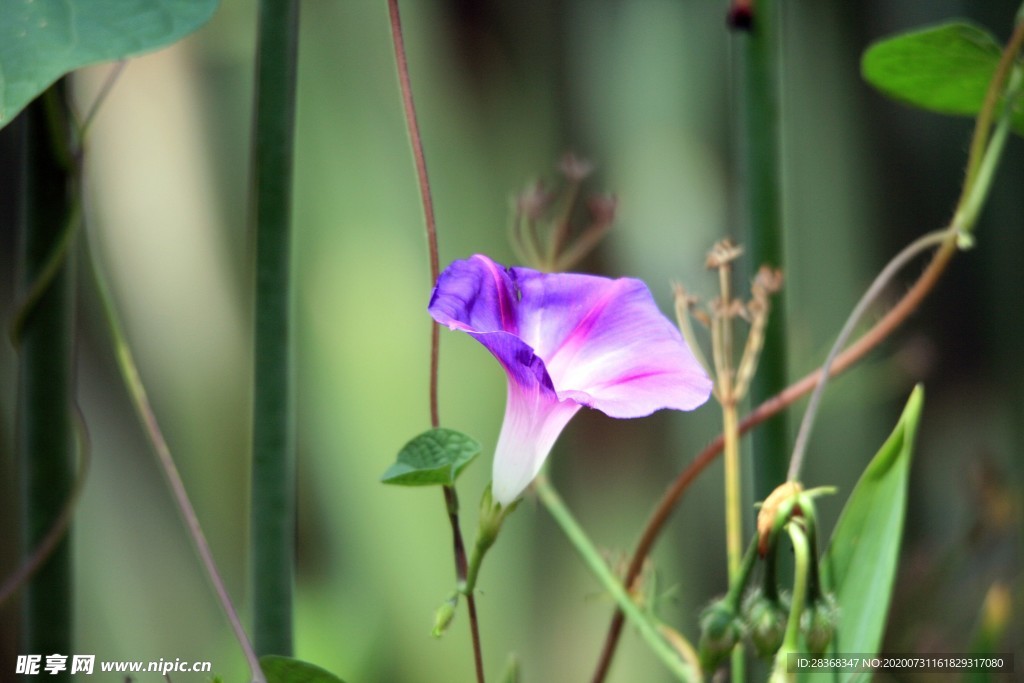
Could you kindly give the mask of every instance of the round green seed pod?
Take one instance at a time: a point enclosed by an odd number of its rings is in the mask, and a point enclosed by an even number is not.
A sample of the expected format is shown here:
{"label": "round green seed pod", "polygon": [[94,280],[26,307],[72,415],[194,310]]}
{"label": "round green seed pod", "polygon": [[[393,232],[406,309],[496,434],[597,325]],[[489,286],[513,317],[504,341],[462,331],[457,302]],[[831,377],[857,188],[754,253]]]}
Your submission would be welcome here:
{"label": "round green seed pod", "polygon": [[741,623],[735,611],[722,600],[718,600],[705,609],[701,616],[701,633],[698,650],[702,668],[707,672],[713,672],[723,660],[727,658],[740,639],[742,634]]}
{"label": "round green seed pod", "polygon": [[828,595],[805,607],[801,620],[801,629],[810,652],[817,654],[825,652],[834,636],[838,624],[839,616],[838,609],[834,596]]}
{"label": "round green seed pod", "polygon": [[781,646],[785,635],[788,614],[786,609],[779,601],[768,598],[758,589],[751,594],[745,602],[743,614],[747,629],[748,636],[758,655],[763,658],[771,659]]}

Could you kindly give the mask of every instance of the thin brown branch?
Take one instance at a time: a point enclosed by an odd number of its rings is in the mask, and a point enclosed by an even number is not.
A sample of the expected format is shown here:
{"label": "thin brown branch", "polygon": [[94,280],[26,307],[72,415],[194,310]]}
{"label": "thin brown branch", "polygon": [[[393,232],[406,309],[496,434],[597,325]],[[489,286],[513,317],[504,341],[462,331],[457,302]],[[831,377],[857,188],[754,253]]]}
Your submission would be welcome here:
{"label": "thin brown branch", "polygon": [[[431,189],[424,150],[411,85],[398,4],[398,0],[388,0],[391,29],[405,118],[415,163],[424,216],[429,255],[431,285],[435,284],[440,274],[438,238]],[[430,366],[430,405],[431,423],[434,428],[439,427],[438,389],[439,339],[438,326],[432,323]]]}
{"label": "thin brown branch", "polygon": [[[388,0],[390,24],[405,118],[414,157],[424,216],[429,255],[431,285],[435,284],[440,274],[439,251],[435,216],[426,160],[413,97],[399,9],[398,0]],[[458,583],[465,580],[467,572],[467,561],[464,544],[459,524],[457,496],[454,487],[443,486],[444,496],[452,531],[454,558]],[[432,428],[440,427],[438,391],[439,357],[439,325],[431,323],[429,387],[430,417]],[[481,642],[474,596],[470,593],[466,595],[474,657],[476,676],[478,683],[485,682]]]}
{"label": "thin brown branch", "polygon": [[96,288],[111,337],[117,364],[130,399],[167,482],[171,494],[204,569],[250,668],[253,683],[265,683],[266,679],[260,667],[258,658],[238,616],[192,504],[147,394],[99,263],[90,254],[89,259]]}
{"label": "thin brown branch", "polygon": [[[957,249],[958,230],[961,226],[954,225],[958,218],[955,214],[948,238],[939,246],[924,272],[894,307],[865,334],[835,358],[828,375],[834,377],[850,367],[886,338],[913,313],[936,284]],[[1024,20],[1016,24],[991,81],[977,121],[970,149],[964,186],[958,205],[958,211],[972,190],[977,173],[986,152],[997,105],[1017,55],[1024,46]],[[635,550],[624,583],[632,588],[657,538],[682,496],[700,473],[721,453],[724,443],[721,434],[701,452],[668,488],[649,519]],[[815,388],[821,380],[822,369],[811,373],[759,405],[741,421],[739,431],[743,434],[778,413]],[[601,683],[605,679],[620,636],[623,623],[623,614],[618,609],[614,614],[591,683]]]}
{"label": "thin brown branch", "polygon": [[[925,297],[934,287],[956,250],[956,234],[951,233],[950,237],[938,248],[924,272],[898,303],[866,333],[836,358],[829,376],[834,377],[850,367],[886,338],[915,311]],[[644,563],[660,533],[683,495],[702,472],[723,451],[724,439],[720,434],[697,456],[667,489],[648,521],[633,554],[624,582],[630,588],[639,576]],[[809,374],[758,406],[741,421],[739,430],[742,435],[781,411],[811,391],[820,382],[820,369]],[[620,636],[624,620],[622,612],[617,610],[612,619],[592,682],[601,683],[605,679]]]}
{"label": "thin brown branch", "polygon": [[46,533],[21,565],[5,579],[0,587],[0,605],[4,604],[10,597],[31,579],[51,555],[58,545],[66,536],[87,478],[91,457],[90,441],[86,424],[77,405],[74,405],[72,411],[75,421],[80,465],[72,489],[62,509]]}

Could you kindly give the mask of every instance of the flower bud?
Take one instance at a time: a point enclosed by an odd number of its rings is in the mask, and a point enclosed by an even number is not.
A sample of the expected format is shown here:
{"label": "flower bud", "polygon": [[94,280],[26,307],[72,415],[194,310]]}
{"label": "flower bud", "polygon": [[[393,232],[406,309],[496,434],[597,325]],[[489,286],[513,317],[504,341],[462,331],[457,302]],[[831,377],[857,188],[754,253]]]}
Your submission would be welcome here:
{"label": "flower bud", "polygon": [[447,629],[454,617],[459,595],[458,592],[453,592],[438,608],[435,613],[434,625],[432,631],[433,637],[440,638]]}
{"label": "flower bud", "polygon": [[741,624],[733,608],[722,599],[711,604],[701,615],[701,634],[699,644],[699,656],[702,668],[707,672],[713,672],[723,660],[727,658],[741,637]]}
{"label": "flower bud", "polygon": [[756,590],[749,595],[744,607],[744,616],[750,640],[759,656],[767,659],[772,657],[781,646],[785,635],[787,620],[787,609],[776,599],[771,599],[765,596],[761,590]]}
{"label": "flower bud", "polygon": [[517,507],[519,500],[514,501],[511,505],[504,506],[493,499],[491,487],[489,484],[485,489],[481,499],[476,543],[483,550],[489,549],[494,543],[503,524],[505,517]]}
{"label": "flower bud", "polygon": [[832,640],[838,623],[838,610],[834,596],[828,595],[810,604],[806,607],[801,620],[801,629],[810,652],[817,654],[825,652]]}

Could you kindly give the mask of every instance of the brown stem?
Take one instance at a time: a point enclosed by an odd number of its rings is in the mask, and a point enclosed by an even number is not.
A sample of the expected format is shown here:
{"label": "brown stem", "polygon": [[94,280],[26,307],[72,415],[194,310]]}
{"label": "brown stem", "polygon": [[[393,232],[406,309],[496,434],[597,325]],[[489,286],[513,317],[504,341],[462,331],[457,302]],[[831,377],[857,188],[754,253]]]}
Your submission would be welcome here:
{"label": "brown stem", "polygon": [[[926,269],[907,293],[880,321],[835,359],[829,377],[837,375],[851,366],[882,341],[909,317],[935,285],[956,250],[956,234],[951,232],[950,238],[940,245]],[[720,434],[696,457],[668,488],[648,520],[633,555],[624,580],[625,585],[632,587],[657,538],[682,496],[697,477],[722,452],[724,441]],[[759,405],[740,422],[739,430],[742,435],[781,411],[812,390],[820,380],[820,369],[809,374]],[[622,612],[617,610],[612,619],[592,682],[601,683],[605,679],[620,636],[624,620]]]}
{"label": "brown stem", "polygon": [[[398,4],[398,0],[388,0],[390,24],[405,117],[415,162],[424,216],[429,255],[431,285],[435,284],[440,274],[438,241],[435,216],[427,166],[412,91]],[[443,489],[453,536],[453,549],[457,580],[459,584],[466,579],[467,562],[464,544],[459,524],[457,499],[454,487],[445,486]],[[440,426],[438,393],[439,347],[439,326],[432,323],[431,330],[429,394],[431,424],[434,429]],[[466,595],[477,681],[481,683],[485,682],[478,621],[474,597],[471,593]]]}
{"label": "brown stem", "polygon": [[[415,163],[424,216],[429,255],[431,285],[435,284],[440,274],[438,241],[432,196],[426,162],[411,85],[398,4],[398,0],[388,0],[392,36],[405,117]],[[439,427],[438,390],[437,384],[439,335],[437,325],[432,323],[430,381],[430,403],[431,423],[434,428]]]}
{"label": "brown stem", "polygon": [[973,133],[963,191],[958,204],[962,204],[972,187],[989,139],[989,135],[995,116],[997,104],[1018,52],[1024,44],[1024,21],[1020,21],[1016,25],[994,73],[988,89]]}
{"label": "brown stem", "polygon": [[[829,377],[836,376],[854,364],[889,335],[912,314],[935,285],[957,249],[957,230],[950,230],[949,238],[940,245],[926,269],[898,303],[880,321],[836,358],[829,373]],[[644,562],[665,523],[689,486],[724,448],[721,434],[701,452],[668,488],[649,519],[634,553],[625,578],[625,584],[630,588],[639,575]],[[991,81],[976,124],[968,159],[966,176],[958,207],[963,204],[973,187],[977,172],[986,151],[996,106],[1017,54],[1024,48],[1024,20],[1016,24]],[[821,369],[811,373],[759,405],[740,422],[739,432],[743,434],[781,411],[812,390],[820,381]],[[620,636],[623,623],[623,613],[617,609],[612,619],[592,681],[600,683],[605,679]]]}

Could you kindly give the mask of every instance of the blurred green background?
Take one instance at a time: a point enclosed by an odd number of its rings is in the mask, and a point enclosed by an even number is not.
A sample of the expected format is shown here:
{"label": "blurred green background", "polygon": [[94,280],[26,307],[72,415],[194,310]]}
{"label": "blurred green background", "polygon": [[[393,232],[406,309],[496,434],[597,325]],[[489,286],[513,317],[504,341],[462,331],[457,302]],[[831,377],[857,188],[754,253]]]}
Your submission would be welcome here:
{"label": "blurred green background", "polygon": [[[387,488],[377,481],[406,440],[428,427],[429,274],[418,193],[400,105],[384,1],[303,2],[294,202],[299,424],[299,514],[297,653],[350,681],[470,681],[472,660],[464,610],[440,642],[429,636],[433,612],[454,585],[450,535],[440,490]],[[520,0],[420,0],[402,2],[411,70],[437,209],[442,265],[479,251],[511,264],[506,235],[512,197],[533,179],[554,177],[557,158],[570,149],[597,164],[591,188],[620,198],[616,228],[585,268],[645,279],[668,314],[672,279],[707,297],[716,287],[702,260],[714,239],[738,235],[735,40],[725,28],[725,3],[684,0]],[[151,398],[233,596],[246,611],[247,469],[250,395],[251,247],[246,225],[255,16],[253,2],[226,0],[211,23],[182,44],[130,63],[97,118],[86,156],[89,238],[110,277]],[[822,504],[832,521],[862,468],[887,435],[915,381],[926,383],[925,412],[914,466],[905,549],[885,647],[891,651],[967,651],[985,594],[996,581],[1011,590],[1011,623],[999,649],[1022,655],[1021,524],[1024,368],[1020,360],[1024,258],[1024,148],[1012,141],[972,251],[961,255],[921,311],[871,359],[830,387],[812,443],[805,483],[839,485],[840,495]],[[971,16],[1005,40],[1016,8],[1012,2],[842,2],[784,3],[781,53],[787,296],[793,378],[819,365],[848,311],[886,259],[914,237],[944,224],[956,199],[972,123],[903,108],[874,93],[858,78],[858,56],[872,38],[956,16]],[[74,526],[79,651],[107,660],[206,659],[227,681],[242,681],[245,666],[202,573],[124,393],[90,283],[83,278],[79,319],[78,396],[92,435],[93,466]],[[541,506],[528,495],[484,565],[478,602],[487,672],[495,680],[511,652],[521,657],[523,682],[588,680],[612,609]],[[630,551],[657,496],[720,427],[714,403],[696,411],[622,422],[583,411],[565,431],[551,460],[552,480],[613,563]],[[694,638],[699,609],[725,586],[721,465],[714,465],[683,502],[655,552],[659,616]],[[470,539],[503,411],[504,377],[496,362],[470,338],[441,332],[441,422],[479,438],[486,454],[460,479],[464,532]],[[0,344],[0,570],[14,569],[16,491],[13,458],[13,349]],[[669,678],[628,627],[610,681],[661,681]],[[0,663],[17,655],[16,604],[0,605]],[[5,230],[0,255],[3,320],[11,314],[13,234]],[[110,69],[103,65],[75,75],[75,92],[84,110]]]}

